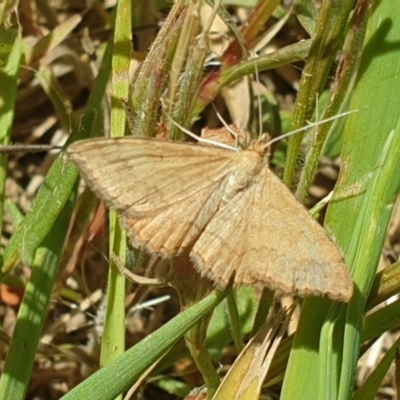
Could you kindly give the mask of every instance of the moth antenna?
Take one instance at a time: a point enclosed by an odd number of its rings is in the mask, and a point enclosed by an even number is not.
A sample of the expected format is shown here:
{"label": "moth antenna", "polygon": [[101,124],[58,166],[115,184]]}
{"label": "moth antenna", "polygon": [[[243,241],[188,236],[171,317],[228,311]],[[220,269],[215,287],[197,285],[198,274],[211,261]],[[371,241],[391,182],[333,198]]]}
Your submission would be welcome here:
{"label": "moth antenna", "polygon": [[232,135],[235,139],[235,147],[237,150],[238,146],[238,136],[236,132],[230,128],[230,127],[226,122],[218,111],[213,103],[212,104],[212,105],[217,116],[220,121],[223,125],[228,131],[228,132],[232,134]]}
{"label": "moth antenna", "polygon": [[183,132],[192,138],[200,143],[208,144],[217,147],[223,148],[232,151],[238,151],[238,147],[233,147],[219,142],[202,138],[185,128],[179,124],[170,117],[168,116],[171,122]]}
{"label": "moth antenna", "polygon": [[317,126],[337,119],[348,115],[359,111],[357,110],[353,110],[351,111],[347,111],[329,118],[325,119],[312,123],[309,124],[303,127],[290,132],[284,134],[271,140],[264,145],[264,149],[265,149],[272,144],[280,140],[290,136],[297,133],[304,131]]}
{"label": "moth antenna", "polygon": [[[200,137],[184,127],[175,121],[173,119],[168,113],[164,113],[171,122],[173,124],[183,132],[193,139],[200,143],[208,144],[213,146],[222,148],[233,151],[237,151],[239,150],[235,147],[230,146],[222,143],[210,140],[203,138]],[[164,104],[163,100],[161,102],[164,109]]]}

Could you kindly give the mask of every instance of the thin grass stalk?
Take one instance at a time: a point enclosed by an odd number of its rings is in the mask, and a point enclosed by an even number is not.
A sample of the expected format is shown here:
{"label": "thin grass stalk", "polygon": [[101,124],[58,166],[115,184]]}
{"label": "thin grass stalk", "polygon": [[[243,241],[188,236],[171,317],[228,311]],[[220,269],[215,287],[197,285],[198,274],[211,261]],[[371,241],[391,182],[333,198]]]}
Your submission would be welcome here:
{"label": "thin grass stalk", "polygon": [[[354,0],[325,0],[321,4],[316,32],[313,38],[310,50],[302,76],[296,101],[295,109],[293,115],[291,130],[294,130],[304,126],[313,114],[316,102],[325,85],[327,77],[333,63],[336,54],[343,42],[349,15],[353,7]],[[292,184],[301,142],[304,134],[294,135],[289,139],[289,144],[283,181],[289,188]]]}
{"label": "thin grass stalk", "polygon": [[[125,278],[121,275],[112,258],[113,253],[124,263],[126,262],[126,232],[121,229],[115,211],[110,211],[110,236],[109,253],[110,264],[107,291],[107,298],[106,315],[101,345],[100,365],[103,366],[111,362],[125,351]],[[125,132],[126,115],[119,101],[128,97],[129,90],[128,75],[131,52],[131,38],[132,24],[130,16],[132,15],[131,4],[130,0],[121,0],[117,5],[114,33],[111,84],[111,137],[118,137],[123,136]]]}
{"label": "thin grass stalk", "polygon": [[[350,26],[349,33],[344,46],[342,56],[338,66],[335,81],[332,88],[330,102],[323,115],[322,119],[327,119],[336,115],[346,107],[346,99],[350,98],[356,79],[362,52],[364,39],[369,13],[370,0],[363,0],[358,2],[354,11]],[[303,168],[296,192],[296,197],[300,202],[304,203],[308,195],[310,187],[314,178],[322,150],[331,129],[337,121],[319,125],[315,130],[313,142],[310,150],[307,155],[305,162],[305,167]]]}

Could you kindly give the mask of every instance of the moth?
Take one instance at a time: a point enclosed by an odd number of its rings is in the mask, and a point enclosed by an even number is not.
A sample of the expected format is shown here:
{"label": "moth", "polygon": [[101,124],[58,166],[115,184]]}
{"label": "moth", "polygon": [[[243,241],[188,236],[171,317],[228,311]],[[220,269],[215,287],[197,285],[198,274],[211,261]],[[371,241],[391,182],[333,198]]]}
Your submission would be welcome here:
{"label": "moth", "polygon": [[216,286],[223,290],[232,279],[234,285],[262,285],[289,295],[310,296],[328,295],[333,300],[348,302],[352,294],[353,286],[349,271],[340,252],[322,228],[296,199],[290,191],[269,168],[264,159],[267,143],[265,135],[261,137],[243,151],[231,151],[224,148],[135,137],[89,139],[72,144],[67,151],[68,155],[77,166],[85,181],[107,206],[116,210],[133,246],[146,248],[149,252],[167,258],[177,256],[187,249],[197,270],[215,282]]}

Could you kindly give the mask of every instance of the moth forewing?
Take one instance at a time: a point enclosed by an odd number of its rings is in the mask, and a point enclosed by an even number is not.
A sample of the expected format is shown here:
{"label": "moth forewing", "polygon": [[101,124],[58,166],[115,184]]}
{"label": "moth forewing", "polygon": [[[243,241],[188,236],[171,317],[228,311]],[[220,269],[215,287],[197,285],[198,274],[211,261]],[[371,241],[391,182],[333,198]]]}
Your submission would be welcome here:
{"label": "moth forewing", "polygon": [[72,144],[67,153],[80,170],[83,178],[104,202],[118,212],[132,242],[136,246],[144,246],[151,252],[167,257],[181,253],[199,235],[218,208],[229,166],[232,162],[235,152],[218,148],[208,148],[187,144],[164,142],[155,140],[126,137],[127,138],[86,140]]}
{"label": "moth forewing", "polygon": [[74,143],[68,150],[68,154],[78,167],[87,183],[109,207],[116,209],[133,244],[165,257],[175,256],[187,250],[200,273],[210,278],[221,288],[225,288],[232,277],[235,285],[245,284],[266,286],[288,294],[297,294],[301,296],[326,295],[335,300],[348,301],[352,293],[352,283],[349,272],[338,249],[328,237],[323,229],[308,213],[279,179],[268,169],[263,158],[267,144],[263,136],[246,150],[237,152],[220,148],[129,137],[114,139],[96,139]]}

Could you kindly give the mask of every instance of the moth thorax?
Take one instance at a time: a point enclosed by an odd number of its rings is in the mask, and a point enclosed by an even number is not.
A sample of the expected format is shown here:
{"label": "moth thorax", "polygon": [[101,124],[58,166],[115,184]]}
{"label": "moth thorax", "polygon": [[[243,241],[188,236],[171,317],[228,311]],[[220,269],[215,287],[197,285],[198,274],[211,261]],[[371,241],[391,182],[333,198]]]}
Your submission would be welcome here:
{"label": "moth thorax", "polygon": [[261,156],[253,151],[245,151],[239,152],[237,156],[237,161],[235,164],[235,168],[230,172],[225,189],[222,199],[223,203],[231,201],[238,193],[246,189],[263,167],[263,160]]}

